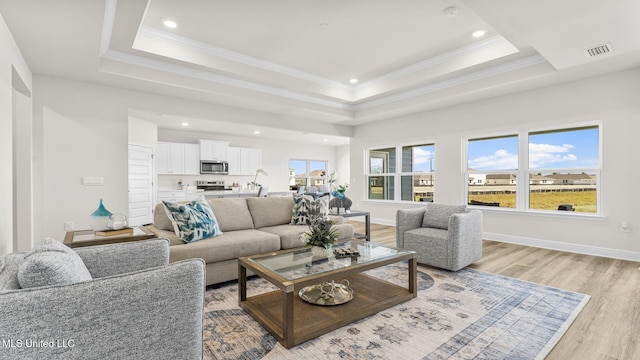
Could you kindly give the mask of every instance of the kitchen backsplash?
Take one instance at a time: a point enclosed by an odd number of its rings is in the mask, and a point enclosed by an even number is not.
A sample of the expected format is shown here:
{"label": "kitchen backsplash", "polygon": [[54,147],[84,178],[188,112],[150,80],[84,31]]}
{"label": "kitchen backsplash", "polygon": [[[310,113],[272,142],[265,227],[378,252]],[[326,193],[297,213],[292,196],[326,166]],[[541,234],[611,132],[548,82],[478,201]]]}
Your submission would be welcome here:
{"label": "kitchen backsplash", "polygon": [[211,181],[225,181],[225,186],[230,187],[235,182],[237,182],[244,187],[249,182],[253,181],[254,176],[226,175],[201,175],[158,175],[158,181],[157,188],[178,188],[178,180],[182,180],[183,185],[189,185],[189,188],[194,189],[196,188],[196,183],[198,180]]}

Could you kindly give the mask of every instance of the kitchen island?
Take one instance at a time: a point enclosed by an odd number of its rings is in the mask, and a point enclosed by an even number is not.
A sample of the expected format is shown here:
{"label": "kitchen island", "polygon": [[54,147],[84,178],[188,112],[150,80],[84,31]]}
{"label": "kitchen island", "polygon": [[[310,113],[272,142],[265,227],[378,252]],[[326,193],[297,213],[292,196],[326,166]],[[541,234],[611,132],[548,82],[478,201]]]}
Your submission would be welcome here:
{"label": "kitchen island", "polygon": [[[258,193],[258,190],[246,190],[232,191],[231,189],[227,190],[200,190],[194,189],[184,190],[180,190],[168,188],[159,188],[157,194],[157,202],[166,201],[173,202],[188,201],[195,200],[199,195],[204,195],[206,199],[221,198],[237,198],[256,197]],[[292,196],[290,191],[284,191],[282,192],[270,192],[268,196]]]}

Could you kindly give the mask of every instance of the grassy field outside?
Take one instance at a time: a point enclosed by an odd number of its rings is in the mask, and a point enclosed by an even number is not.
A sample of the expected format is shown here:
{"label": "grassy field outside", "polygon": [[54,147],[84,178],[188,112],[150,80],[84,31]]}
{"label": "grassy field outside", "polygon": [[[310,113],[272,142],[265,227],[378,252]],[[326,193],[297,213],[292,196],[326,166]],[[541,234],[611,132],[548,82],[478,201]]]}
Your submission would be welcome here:
{"label": "grassy field outside", "polygon": [[[541,210],[557,210],[559,204],[572,204],[576,212],[581,212],[596,213],[596,191],[587,191],[585,192],[553,192],[537,193],[535,192],[530,194],[530,209]],[[515,194],[483,194],[481,195],[470,195],[468,200],[475,200],[485,202],[496,202],[500,203],[500,207],[516,208],[516,198]]]}
{"label": "grassy field outside", "polygon": [[[596,213],[597,209],[596,205],[597,201],[596,196],[596,191],[551,191],[547,192],[534,192],[530,193],[530,203],[529,208],[535,210],[557,210],[560,204],[571,204],[576,212]],[[511,193],[503,193],[469,194],[469,201],[472,200],[491,203],[495,202],[500,204],[500,207],[509,208],[516,208],[516,195],[514,191]],[[384,199],[383,191],[383,187],[371,187],[371,199]],[[415,201],[420,201],[421,195],[415,195]]]}

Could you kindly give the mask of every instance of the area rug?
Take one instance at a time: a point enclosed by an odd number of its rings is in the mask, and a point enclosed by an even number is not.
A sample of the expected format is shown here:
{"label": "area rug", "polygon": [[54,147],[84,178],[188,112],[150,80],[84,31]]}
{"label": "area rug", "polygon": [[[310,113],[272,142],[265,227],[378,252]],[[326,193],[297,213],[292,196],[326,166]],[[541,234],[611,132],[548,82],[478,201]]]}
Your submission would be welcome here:
{"label": "area rug", "polygon": [[[204,342],[204,359],[435,359],[542,359],[549,353],[589,300],[589,296],[466,268],[456,273],[424,267],[418,267],[418,297],[287,350],[238,306],[237,282],[207,288],[205,303]],[[407,265],[401,263],[366,272],[391,282],[402,284],[407,282]],[[274,286],[262,279],[253,276],[248,285],[248,296],[273,290]]]}

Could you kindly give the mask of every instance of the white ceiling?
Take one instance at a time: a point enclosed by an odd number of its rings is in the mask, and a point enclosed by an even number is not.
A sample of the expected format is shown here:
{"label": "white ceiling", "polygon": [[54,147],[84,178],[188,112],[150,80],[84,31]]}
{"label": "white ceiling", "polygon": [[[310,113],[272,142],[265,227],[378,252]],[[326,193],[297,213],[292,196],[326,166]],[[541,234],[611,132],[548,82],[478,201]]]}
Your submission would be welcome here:
{"label": "white ceiling", "polygon": [[[348,143],[348,138],[331,131],[331,127],[347,127],[517,91],[594,76],[640,65],[640,22],[635,19],[640,12],[640,0],[620,0],[608,2],[601,0],[334,0],[240,0],[232,1],[210,0],[90,0],[0,0],[0,11],[34,73],[65,77],[268,113],[273,121],[263,124],[265,137],[279,139],[291,137],[291,121],[311,121],[333,126],[318,126],[313,142],[339,144]],[[177,128],[186,114],[132,111],[138,116],[158,123],[160,127]],[[220,128],[220,119],[190,118],[191,130],[212,132]],[[235,118],[233,126],[225,126],[228,134],[243,135],[256,127],[255,120]],[[613,51],[597,57],[588,57],[583,49],[608,43]],[[179,24],[175,29],[166,28],[162,23],[170,18]],[[484,37],[474,38],[470,34],[477,30],[486,30]],[[456,8],[456,16],[445,16],[445,9]],[[348,83],[352,77],[360,79],[356,85]]]}

